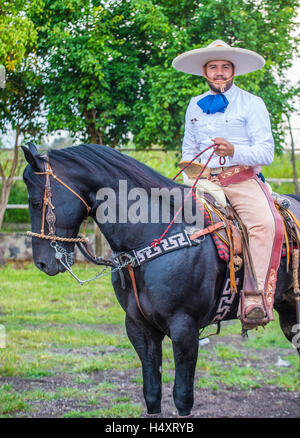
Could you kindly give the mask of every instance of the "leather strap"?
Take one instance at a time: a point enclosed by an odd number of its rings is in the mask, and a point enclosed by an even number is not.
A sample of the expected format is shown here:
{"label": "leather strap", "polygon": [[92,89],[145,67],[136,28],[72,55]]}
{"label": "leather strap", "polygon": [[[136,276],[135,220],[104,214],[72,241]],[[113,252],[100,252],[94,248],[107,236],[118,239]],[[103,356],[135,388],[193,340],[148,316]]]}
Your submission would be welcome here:
{"label": "leather strap", "polygon": [[225,226],[224,222],[218,222],[203,229],[195,233],[190,236],[190,240],[194,240],[197,238],[206,234],[209,234],[213,232],[222,228],[225,228]]}
{"label": "leather strap", "polygon": [[138,295],[138,293],[135,279],[134,272],[134,271],[131,265],[127,265],[127,267],[132,283],[134,293],[137,305],[141,313],[144,317],[146,319],[147,319],[141,307]]}

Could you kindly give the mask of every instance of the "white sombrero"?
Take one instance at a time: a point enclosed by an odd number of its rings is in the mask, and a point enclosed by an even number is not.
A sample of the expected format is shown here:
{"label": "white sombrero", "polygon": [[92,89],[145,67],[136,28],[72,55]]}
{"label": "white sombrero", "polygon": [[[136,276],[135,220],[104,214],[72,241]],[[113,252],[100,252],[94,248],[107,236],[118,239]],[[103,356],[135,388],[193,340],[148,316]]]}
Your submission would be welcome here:
{"label": "white sombrero", "polygon": [[235,67],[235,76],[253,72],[263,67],[265,63],[264,58],[255,52],[245,49],[232,47],[223,41],[221,40],[217,40],[204,48],[200,48],[188,51],[178,56],[173,60],[172,65],[177,70],[194,75],[203,76],[203,68],[207,62],[215,60],[224,60],[232,62]]}

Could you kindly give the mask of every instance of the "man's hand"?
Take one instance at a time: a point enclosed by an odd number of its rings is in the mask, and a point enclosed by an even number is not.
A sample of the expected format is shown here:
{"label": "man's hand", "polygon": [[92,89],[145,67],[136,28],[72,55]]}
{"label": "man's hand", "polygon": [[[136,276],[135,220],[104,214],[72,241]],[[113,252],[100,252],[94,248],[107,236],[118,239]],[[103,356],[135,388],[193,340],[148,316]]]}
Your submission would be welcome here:
{"label": "man's hand", "polygon": [[211,140],[218,146],[215,153],[219,156],[223,157],[230,156],[232,157],[234,154],[234,145],[230,143],[226,140],[223,138],[215,138]]}

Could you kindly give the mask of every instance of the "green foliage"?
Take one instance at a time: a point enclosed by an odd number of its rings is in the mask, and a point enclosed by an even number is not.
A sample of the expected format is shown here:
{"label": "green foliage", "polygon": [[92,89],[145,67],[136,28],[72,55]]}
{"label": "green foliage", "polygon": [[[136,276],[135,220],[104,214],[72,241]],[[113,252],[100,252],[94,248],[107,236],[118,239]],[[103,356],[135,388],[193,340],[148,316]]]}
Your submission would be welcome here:
{"label": "green foliage", "polygon": [[8,71],[14,71],[21,62],[27,53],[28,47],[33,45],[36,38],[36,34],[33,23],[26,14],[28,7],[37,3],[27,0],[0,0],[0,59],[1,61]]}
{"label": "green foliage", "polygon": [[6,88],[0,90],[0,126],[1,132],[5,132],[9,128],[18,129],[25,136],[27,132],[35,136],[42,128],[41,121],[37,118],[41,115],[40,102],[42,95],[42,89],[40,80],[38,63],[35,54],[35,46],[37,38],[37,32],[33,23],[29,16],[28,11],[31,8],[38,10],[39,0],[27,1],[29,0],[0,0],[0,63],[6,67]]}
{"label": "green foliage", "polygon": [[[25,185],[22,181],[18,181],[13,184],[10,194],[9,203],[12,204],[27,204],[28,200],[28,193]],[[7,209],[4,216],[4,223],[22,223],[29,222],[29,213],[28,209]],[[1,190],[1,184],[0,187]]]}
{"label": "green foliage", "polygon": [[28,8],[38,7],[39,0],[19,0],[15,1],[5,0],[0,2],[0,63],[6,66],[6,88],[0,90],[0,132],[5,134],[9,128],[15,130],[14,151],[7,170],[1,153],[0,160],[0,174],[2,185],[0,196],[0,227],[2,226],[3,216],[9,197],[13,177],[16,171],[18,163],[18,148],[21,137],[25,138],[29,135],[38,136],[44,128],[41,121],[42,89],[39,72],[39,67],[35,53],[35,45],[37,34],[33,23],[27,14]]}
{"label": "green foliage", "polygon": [[30,18],[34,23],[38,33],[37,53],[42,65],[50,130],[65,129],[85,141],[106,144],[113,146],[126,144],[132,135],[137,147],[141,148],[153,145],[180,149],[183,132],[185,110],[191,96],[202,93],[207,88],[204,79],[175,71],[171,66],[172,59],[183,51],[203,46],[220,37],[234,46],[244,47],[258,52],[266,58],[266,66],[261,71],[237,78],[236,82],[239,86],[259,95],[264,99],[270,112],[277,151],[281,149],[283,137],[282,125],[283,115],[290,107],[292,93],[285,79],[285,72],[297,47],[297,37],[291,36],[294,29],[298,0],[259,1],[223,0],[185,0],[178,2],[171,0],[123,0],[119,2],[106,2],[99,0],[40,0],[39,8],[31,8]]}

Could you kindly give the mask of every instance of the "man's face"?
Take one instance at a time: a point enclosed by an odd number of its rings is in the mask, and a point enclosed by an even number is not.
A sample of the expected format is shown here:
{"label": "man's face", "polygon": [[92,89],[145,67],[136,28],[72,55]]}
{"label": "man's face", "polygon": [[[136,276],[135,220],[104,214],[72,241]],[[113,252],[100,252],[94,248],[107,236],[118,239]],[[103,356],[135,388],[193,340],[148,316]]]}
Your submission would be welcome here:
{"label": "man's face", "polygon": [[[220,85],[224,81],[228,79],[233,76],[234,70],[233,65],[231,62],[224,60],[215,60],[213,61],[209,61],[204,68],[204,70],[208,79],[208,83],[211,89],[216,92],[220,92],[220,88],[217,83],[220,82]],[[225,91],[226,91],[232,86],[233,80],[226,82]],[[210,82],[209,79],[210,79],[215,83]]]}

